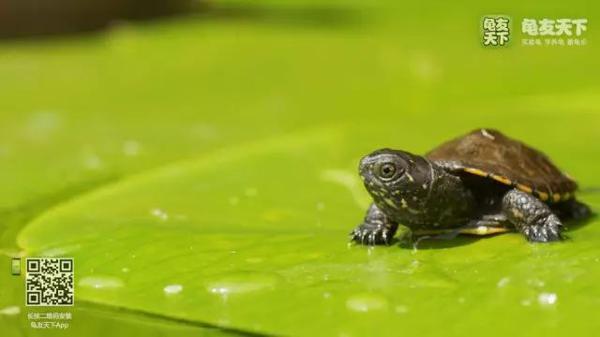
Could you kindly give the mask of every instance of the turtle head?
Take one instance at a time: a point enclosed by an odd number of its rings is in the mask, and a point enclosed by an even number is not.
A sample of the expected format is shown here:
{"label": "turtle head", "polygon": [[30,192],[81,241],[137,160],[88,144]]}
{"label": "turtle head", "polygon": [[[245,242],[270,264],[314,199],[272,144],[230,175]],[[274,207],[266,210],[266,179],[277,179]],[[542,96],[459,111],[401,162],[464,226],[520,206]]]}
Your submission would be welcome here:
{"label": "turtle head", "polygon": [[396,221],[407,223],[420,223],[424,215],[434,177],[433,171],[435,167],[424,157],[416,155],[403,151],[388,149],[380,149],[369,154],[361,159],[359,167],[360,174],[366,188],[372,197],[376,205]]}

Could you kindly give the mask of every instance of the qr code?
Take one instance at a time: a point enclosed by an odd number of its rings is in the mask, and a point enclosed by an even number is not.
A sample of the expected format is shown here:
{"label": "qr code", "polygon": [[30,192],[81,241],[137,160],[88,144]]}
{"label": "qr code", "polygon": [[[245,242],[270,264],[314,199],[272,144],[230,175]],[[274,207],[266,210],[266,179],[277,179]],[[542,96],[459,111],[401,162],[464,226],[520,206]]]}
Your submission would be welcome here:
{"label": "qr code", "polygon": [[74,267],[73,258],[26,258],[26,306],[71,306],[74,302]]}

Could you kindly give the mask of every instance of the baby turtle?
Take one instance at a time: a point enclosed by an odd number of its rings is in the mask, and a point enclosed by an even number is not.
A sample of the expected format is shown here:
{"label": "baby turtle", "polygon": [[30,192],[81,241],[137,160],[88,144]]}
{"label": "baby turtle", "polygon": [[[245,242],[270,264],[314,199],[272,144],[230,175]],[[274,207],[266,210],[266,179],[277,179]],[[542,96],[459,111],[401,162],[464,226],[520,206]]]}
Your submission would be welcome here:
{"label": "baby turtle", "polygon": [[446,235],[462,233],[480,235],[485,235],[516,230],[522,233],[529,241],[536,242],[556,241],[562,239],[563,221],[571,219],[582,219],[591,215],[590,208],[575,199],[574,195],[577,185],[574,180],[560,170],[542,153],[495,130],[489,129],[478,129],[441,145],[423,156],[415,155],[404,151],[388,149],[377,150],[361,159],[359,170],[365,186],[374,201],[369,208],[362,224],[356,227],[351,234],[352,240],[364,244],[389,244],[400,224],[407,226],[414,235]]}

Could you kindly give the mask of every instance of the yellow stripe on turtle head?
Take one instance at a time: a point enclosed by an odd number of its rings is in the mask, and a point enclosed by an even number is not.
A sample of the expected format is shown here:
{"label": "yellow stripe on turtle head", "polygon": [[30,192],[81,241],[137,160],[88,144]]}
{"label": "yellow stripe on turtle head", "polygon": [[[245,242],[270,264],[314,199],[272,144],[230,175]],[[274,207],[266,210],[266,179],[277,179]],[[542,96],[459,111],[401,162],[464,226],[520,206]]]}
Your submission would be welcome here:
{"label": "yellow stripe on turtle head", "polygon": [[561,195],[559,193],[555,193],[551,196],[553,197],[553,201],[556,202],[560,201],[561,199]]}
{"label": "yellow stripe on turtle head", "polygon": [[565,201],[571,199],[572,196],[571,193],[567,192],[563,194],[562,195],[562,200]]}

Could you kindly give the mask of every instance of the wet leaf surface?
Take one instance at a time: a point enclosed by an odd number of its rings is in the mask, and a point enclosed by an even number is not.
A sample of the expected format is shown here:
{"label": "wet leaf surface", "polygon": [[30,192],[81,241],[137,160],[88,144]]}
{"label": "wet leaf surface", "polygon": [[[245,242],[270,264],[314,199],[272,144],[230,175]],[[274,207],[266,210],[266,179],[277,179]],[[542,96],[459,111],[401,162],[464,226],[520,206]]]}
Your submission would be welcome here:
{"label": "wet leaf surface", "polygon": [[600,275],[597,243],[600,238],[598,227],[588,223],[570,232],[571,241],[542,245],[528,244],[518,233],[479,239],[463,237],[451,241],[425,242],[415,249],[398,244],[388,247],[367,248],[348,244],[348,232],[360,218],[367,202],[357,178],[343,154],[351,132],[334,129],[321,129],[273,139],[217,152],[195,160],[177,163],[109,185],[52,209],[30,224],[21,232],[18,242],[31,255],[73,255],[77,262],[77,299],[259,333],[293,335],[363,335],[377,331],[378,335],[396,335],[393,326],[427,335],[436,335],[440,326],[448,326],[447,334],[458,335],[467,328],[483,334],[497,319],[513,322],[495,329],[499,334],[516,333],[528,326],[535,332],[585,331],[589,326],[600,297],[595,281]]}

